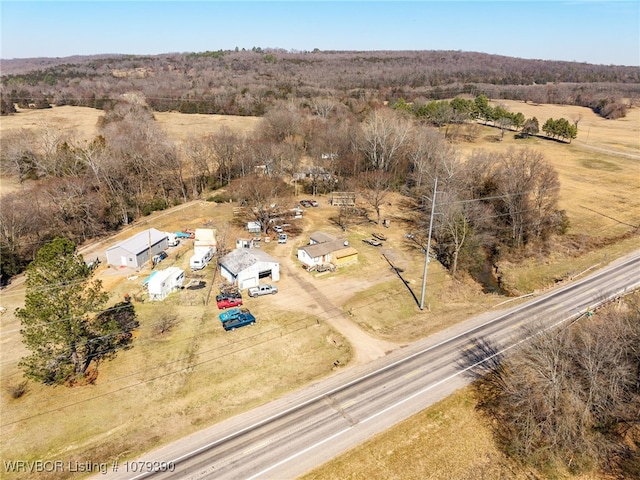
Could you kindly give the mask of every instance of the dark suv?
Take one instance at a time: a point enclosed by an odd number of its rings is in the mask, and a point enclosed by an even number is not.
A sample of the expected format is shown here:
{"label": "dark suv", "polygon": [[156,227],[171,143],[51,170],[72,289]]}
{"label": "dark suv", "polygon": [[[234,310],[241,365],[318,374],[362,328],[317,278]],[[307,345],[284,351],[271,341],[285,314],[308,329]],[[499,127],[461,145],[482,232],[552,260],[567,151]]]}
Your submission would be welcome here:
{"label": "dark suv", "polygon": [[233,330],[248,325],[254,325],[256,320],[254,315],[247,311],[246,312],[242,312],[235,316],[231,319],[222,323],[223,327],[225,331]]}

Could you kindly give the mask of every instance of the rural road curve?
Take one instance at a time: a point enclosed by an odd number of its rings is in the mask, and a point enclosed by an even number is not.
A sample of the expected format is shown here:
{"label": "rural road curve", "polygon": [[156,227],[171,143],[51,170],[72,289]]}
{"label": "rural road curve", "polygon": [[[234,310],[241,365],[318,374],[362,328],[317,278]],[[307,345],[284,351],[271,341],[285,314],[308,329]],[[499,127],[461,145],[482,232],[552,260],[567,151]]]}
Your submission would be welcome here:
{"label": "rural road curve", "polygon": [[[605,301],[640,287],[640,251],[635,253],[582,280],[568,284],[514,308],[477,317],[363,365],[358,365],[310,386],[149,453],[134,462],[120,462],[118,470],[95,478],[125,479],[158,478],[203,479],[285,479],[294,478],[442,399],[471,380],[464,373],[474,367],[460,363],[462,354],[475,346],[478,338],[486,339],[505,351],[526,340],[522,326],[534,324],[546,328],[579,318],[589,309]],[[145,462],[175,462],[173,472],[146,472]]]}

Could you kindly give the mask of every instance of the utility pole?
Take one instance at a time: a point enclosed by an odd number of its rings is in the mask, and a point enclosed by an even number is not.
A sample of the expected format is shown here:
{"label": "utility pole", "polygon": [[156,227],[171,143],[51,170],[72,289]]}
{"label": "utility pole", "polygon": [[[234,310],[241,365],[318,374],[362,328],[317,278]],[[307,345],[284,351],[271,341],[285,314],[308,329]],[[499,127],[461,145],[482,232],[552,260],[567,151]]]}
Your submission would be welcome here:
{"label": "utility pole", "polygon": [[428,269],[428,265],[430,261],[429,255],[433,223],[433,219],[435,214],[435,210],[437,187],[438,180],[436,176],[434,184],[433,196],[434,197],[430,199],[432,203],[431,209],[431,213],[429,225],[427,246],[425,256],[425,260],[423,278],[421,298],[420,305],[420,310],[424,310],[424,304],[426,288]]}

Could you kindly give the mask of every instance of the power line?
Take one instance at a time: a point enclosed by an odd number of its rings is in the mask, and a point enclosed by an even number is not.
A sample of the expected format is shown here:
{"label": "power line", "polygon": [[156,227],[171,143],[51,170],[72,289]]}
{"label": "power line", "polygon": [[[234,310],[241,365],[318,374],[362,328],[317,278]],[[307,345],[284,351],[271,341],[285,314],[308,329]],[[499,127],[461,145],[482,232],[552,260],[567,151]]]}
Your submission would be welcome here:
{"label": "power line", "polygon": [[[251,345],[199,362],[195,364],[191,364],[183,368],[126,386],[86,399],[43,412],[8,423],[2,426],[11,425],[23,421],[73,406],[124,390],[137,387],[165,377],[179,373],[224,357],[232,355],[239,352],[270,341],[276,338],[267,339],[259,343]],[[138,370],[127,375],[113,378],[100,385],[106,385],[137,375],[163,368],[183,362],[189,359],[188,355],[179,358],[173,361],[150,367],[142,370]],[[309,314],[289,323],[255,335],[233,343],[240,343],[249,339],[262,335],[267,335],[277,330],[300,324],[315,317]],[[364,308],[381,302],[388,301],[385,299],[378,299],[356,308]],[[299,326],[299,328],[285,333],[286,336],[308,327],[306,326]],[[204,355],[220,348],[217,347],[198,353],[198,355]],[[191,340],[200,336],[200,334],[186,338],[185,341]],[[342,314],[342,312],[328,317],[330,319]],[[368,295],[372,297],[379,294],[374,292]]]}
{"label": "power line", "polygon": [[[149,383],[159,379],[187,371],[199,366],[209,363],[254,347],[275,340],[280,337],[274,337],[216,356],[161,375],[129,385],[84,399],[56,408],[25,417],[0,425],[2,428],[14,424],[85,403],[112,394]],[[102,384],[104,385],[145,372],[158,370],[158,368],[165,367],[188,360],[189,356],[185,356],[171,362],[151,367],[147,369],[116,378]],[[268,331],[253,335],[233,343],[238,343],[285,328],[297,325],[315,318],[310,315],[293,321],[283,326],[276,327]],[[298,326],[294,329],[287,332],[283,335],[289,335],[317,324],[312,322],[307,325]],[[387,298],[382,298],[364,306],[372,305],[381,302],[388,302]],[[215,347],[211,349],[197,354],[202,355],[214,351],[218,351],[220,347]],[[335,318],[344,314],[342,311],[333,315],[329,315],[328,320]],[[371,296],[378,295],[380,292],[373,292]]]}
{"label": "power line", "polygon": [[[107,338],[112,335],[116,335],[119,333],[125,333],[125,331],[121,331],[99,337],[96,337],[96,341]],[[194,336],[186,338],[181,341],[189,341],[200,336],[199,334],[194,335]],[[309,318],[313,318],[316,316],[310,315],[301,317],[300,321],[304,321],[304,320]],[[307,302],[301,301],[297,304],[292,302],[290,305],[297,306],[301,306]],[[154,327],[159,325],[163,322],[159,322],[150,326]],[[11,332],[15,332],[19,330],[14,330]],[[111,351],[117,351],[115,350],[108,350]],[[374,295],[376,294],[371,294]]]}
{"label": "power line", "polygon": [[603,216],[612,220],[618,223],[634,228],[640,228],[640,226],[627,223],[610,216],[592,209],[584,206],[583,205],[579,205],[580,207],[591,211],[599,215]]}

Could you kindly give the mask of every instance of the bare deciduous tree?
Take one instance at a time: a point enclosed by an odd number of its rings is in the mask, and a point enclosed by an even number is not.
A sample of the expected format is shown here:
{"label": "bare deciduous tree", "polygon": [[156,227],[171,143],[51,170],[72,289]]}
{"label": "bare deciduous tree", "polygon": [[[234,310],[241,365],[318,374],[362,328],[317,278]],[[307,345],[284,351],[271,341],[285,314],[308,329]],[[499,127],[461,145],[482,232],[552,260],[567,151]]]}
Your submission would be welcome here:
{"label": "bare deciduous tree", "polygon": [[411,121],[397,112],[386,109],[376,109],[363,121],[361,138],[359,143],[360,149],[367,159],[370,168],[390,172],[394,172],[400,158],[401,151],[407,144],[412,126]]}
{"label": "bare deciduous tree", "polygon": [[290,102],[283,102],[274,107],[267,112],[263,118],[259,128],[259,135],[266,139],[276,142],[281,142],[288,138],[296,139],[302,135],[303,131],[301,119],[302,115],[296,106]]}
{"label": "bare deciduous tree", "polygon": [[365,172],[358,177],[358,182],[361,194],[368,204],[373,208],[376,213],[376,222],[379,226],[381,218],[381,208],[390,190],[392,178],[389,173],[381,170],[376,170]]}
{"label": "bare deciduous tree", "polygon": [[481,195],[488,198],[496,212],[496,220],[505,222],[505,226],[510,230],[510,243],[517,248],[536,238],[543,237],[557,227],[558,218],[557,209],[559,183],[557,173],[540,152],[529,149],[510,149],[507,153],[493,155],[485,152],[476,152],[469,163],[479,181],[476,187]]}
{"label": "bare deciduous tree", "polygon": [[209,143],[205,140],[198,138],[190,138],[184,144],[182,150],[183,157],[185,160],[187,173],[191,189],[191,195],[195,197],[199,196],[206,188],[209,180],[212,176],[212,154]]}
{"label": "bare deciduous tree", "polygon": [[272,227],[270,220],[281,211],[281,204],[286,203],[290,195],[290,187],[283,182],[280,178],[261,175],[250,175],[237,180],[233,184],[234,190],[238,192],[239,199],[241,204],[246,204],[251,219],[260,223],[262,232],[266,234]]}
{"label": "bare deciduous tree", "polygon": [[637,377],[640,366],[640,313],[637,296],[620,307],[610,306],[598,311],[594,317],[571,326],[539,333],[534,325],[525,332],[532,339],[508,357],[496,356],[497,348],[484,341],[476,342],[477,347],[465,353],[460,365],[466,368],[489,358],[493,360],[474,370],[481,409],[491,417],[500,444],[513,455],[529,463],[547,468],[557,463],[578,472],[598,466],[605,469],[624,468],[624,463],[633,453],[629,451],[627,434],[630,426],[640,421],[640,385]]}
{"label": "bare deciduous tree", "polygon": [[210,147],[214,157],[217,161],[218,176],[220,185],[225,185],[229,183],[233,177],[238,165],[240,153],[243,149],[244,141],[241,136],[231,131],[225,126],[219,132],[212,135],[207,139],[207,143]]}
{"label": "bare deciduous tree", "polygon": [[335,99],[328,97],[324,97],[320,98],[315,98],[310,101],[310,104],[313,114],[325,119],[328,118],[331,112],[336,109],[336,105],[337,103]]}

